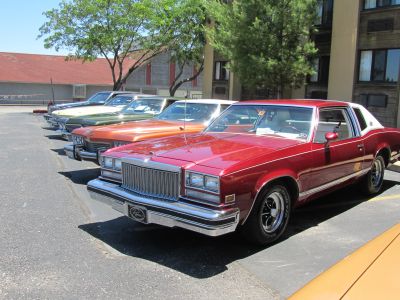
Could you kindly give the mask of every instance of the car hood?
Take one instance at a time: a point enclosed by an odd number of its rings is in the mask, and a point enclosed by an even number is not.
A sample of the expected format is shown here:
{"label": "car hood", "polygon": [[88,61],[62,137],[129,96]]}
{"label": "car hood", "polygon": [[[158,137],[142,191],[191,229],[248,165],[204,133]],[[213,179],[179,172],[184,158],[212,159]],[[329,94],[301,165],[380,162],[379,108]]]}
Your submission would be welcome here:
{"label": "car hood", "polygon": [[124,106],[109,106],[101,105],[99,106],[92,106],[80,107],[64,109],[65,110],[54,111],[53,114],[61,117],[66,116],[72,116],[77,117],[87,115],[91,115],[105,113],[110,113],[117,112],[123,109]]}
{"label": "car hood", "polygon": [[70,108],[79,107],[88,106],[86,105],[91,105],[90,102],[86,101],[82,101],[84,102],[80,102],[68,103],[58,104],[51,106],[51,107],[54,111],[59,110]]}
{"label": "car hood", "polygon": [[201,133],[203,134],[181,135],[164,139],[148,141],[136,144],[131,144],[118,149],[112,150],[110,152],[116,151],[120,152],[122,157],[128,155],[138,155],[149,156],[153,160],[157,160],[157,157],[162,158],[172,159],[217,169],[225,170],[232,166],[250,159],[263,155],[267,155],[281,149],[291,147],[304,142],[285,138],[237,134],[221,134]]}
{"label": "car hood", "polygon": [[80,124],[84,125],[85,126],[91,126],[102,125],[118,123],[134,121],[144,120],[153,118],[155,116],[152,114],[121,114],[116,113],[112,114],[102,114],[90,116],[82,120]]}
{"label": "car hood", "polygon": [[204,124],[194,123],[188,123],[184,126],[182,122],[174,121],[167,121],[154,119],[135,122],[129,122],[121,124],[106,126],[81,128],[74,130],[73,134],[79,134],[92,141],[110,141],[114,140],[132,142],[150,138],[168,136],[176,134],[180,134],[186,132],[200,132],[205,126]]}

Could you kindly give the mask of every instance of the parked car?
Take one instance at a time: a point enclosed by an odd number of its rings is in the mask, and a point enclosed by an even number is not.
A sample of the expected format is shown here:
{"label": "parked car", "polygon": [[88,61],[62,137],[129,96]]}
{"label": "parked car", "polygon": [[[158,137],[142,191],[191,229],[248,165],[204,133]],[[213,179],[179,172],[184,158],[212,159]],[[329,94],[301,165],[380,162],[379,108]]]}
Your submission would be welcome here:
{"label": "parked car", "polygon": [[64,149],[69,158],[80,160],[88,160],[98,162],[99,153],[111,148],[135,142],[147,140],[159,137],[164,137],[176,135],[184,133],[197,133],[203,130],[211,120],[215,119],[221,112],[231,105],[234,101],[209,99],[198,99],[196,100],[183,100],[175,102],[160,114],[153,119],[129,123],[95,127],[88,127],[75,129],[72,133],[72,138],[73,144],[65,145]]}
{"label": "parked car", "polygon": [[363,191],[372,195],[381,191],[385,167],[398,158],[400,150],[400,129],[384,128],[367,109],[357,104],[335,101],[309,100],[271,100],[267,101],[248,101],[235,103],[222,114],[201,134],[183,135],[141,142],[109,150],[101,155],[101,177],[88,183],[88,189],[93,199],[106,203],[118,211],[137,221],[148,224],[153,223],[171,227],[181,227],[211,236],[218,236],[240,229],[245,237],[258,244],[265,245],[275,242],[286,230],[293,208],[351,183],[360,182]]}
{"label": "parked car", "polygon": [[345,299],[362,299],[366,300],[379,299],[393,300],[398,299],[400,294],[399,276],[400,254],[400,224],[398,224],[362,247],[317,277],[290,297],[289,300],[314,300],[324,299],[328,300]]}
{"label": "parked car", "polygon": [[92,126],[100,126],[123,123],[142,120],[149,119],[159,114],[166,108],[178,99],[168,98],[157,96],[153,97],[141,98],[131,103],[119,112],[90,115],[69,118],[65,125],[65,129],[70,133],[76,128]]}
{"label": "parked car", "polygon": [[104,92],[99,92],[93,95],[88,99],[85,101],[60,104],[50,105],[48,107],[48,113],[44,115],[45,120],[52,126],[57,125],[52,122],[53,117],[51,113],[57,110],[61,110],[70,108],[81,107],[92,106],[103,105],[110,99],[118,95],[122,94],[131,93],[132,92],[118,91],[102,91]]}
{"label": "parked car", "polygon": [[95,115],[103,113],[117,113],[129,105],[132,101],[146,97],[150,97],[150,95],[138,94],[124,94],[122,95],[118,95],[114,97],[109,100],[102,106],[88,107],[76,108],[72,108],[64,110],[54,112],[55,117],[53,121],[59,129],[58,131],[62,136],[68,140],[69,133],[66,129],[66,124],[70,118],[76,117],[85,116]]}

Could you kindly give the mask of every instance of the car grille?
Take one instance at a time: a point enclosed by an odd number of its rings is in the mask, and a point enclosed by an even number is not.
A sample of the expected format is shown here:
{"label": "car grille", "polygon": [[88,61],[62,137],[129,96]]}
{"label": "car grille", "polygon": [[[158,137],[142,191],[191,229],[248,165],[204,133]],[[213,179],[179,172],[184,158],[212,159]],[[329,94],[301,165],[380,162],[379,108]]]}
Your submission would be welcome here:
{"label": "car grille", "polygon": [[122,162],[122,187],[126,189],[145,196],[149,196],[169,200],[178,200],[180,188],[180,173],[178,172],[167,171],[139,166]]}
{"label": "car grille", "polygon": [[97,143],[89,142],[85,141],[84,146],[85,150],[86,150],[89,152],[96,152],[96,153],[100,150],[104,150],[104,151],[111,148],[111,145],[107,143]]}

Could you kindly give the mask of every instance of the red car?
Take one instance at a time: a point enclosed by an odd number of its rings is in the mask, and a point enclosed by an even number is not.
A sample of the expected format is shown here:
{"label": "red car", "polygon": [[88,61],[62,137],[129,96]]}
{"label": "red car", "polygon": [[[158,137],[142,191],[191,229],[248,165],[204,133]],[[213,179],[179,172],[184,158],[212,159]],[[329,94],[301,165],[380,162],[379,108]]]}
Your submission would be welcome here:
{"label": "red car", "polygon": [[134,220],[144,223],[153,223],[171,227],[181,227],[211,236],[217,236],[240,229],[251,241],[265,245],[276,241],[285,231],[293,208],[302,205],[315,198],[352,183],[359,182],[366,193],[371,194],[378,193],[382,187],[385,167],[398,158],[400,149],[400,129],[385,128],[363,107],[353,103],[316,100],[265,100],[240,102],[232,105],[201,133],[147,141],[108,150],[101,158],[101,177],[87,183],[92,198],[106,203]]}

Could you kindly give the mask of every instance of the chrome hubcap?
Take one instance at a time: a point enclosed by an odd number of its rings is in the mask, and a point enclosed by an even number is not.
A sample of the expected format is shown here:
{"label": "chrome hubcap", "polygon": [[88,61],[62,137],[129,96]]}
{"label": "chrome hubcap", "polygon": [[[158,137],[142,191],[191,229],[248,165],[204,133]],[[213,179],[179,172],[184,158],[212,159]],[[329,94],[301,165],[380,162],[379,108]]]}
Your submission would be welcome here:
{"label": "chrome hubcap", "polygon": [[371,172],[371,182],[373,186],[374,187],[376,188],[380,186],[383,178],[383,166],[380,160],[375,160],[372,167]]}
{"label": "chrome hubcap", "polygon": [[261,222],[264,229],[267,233],[273,233],[281,224],[283,220],[284,214],[284,197],[281,193],[277,192],[273,192],[265,199],[262,205],[261,218]]}

